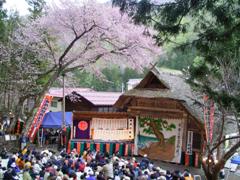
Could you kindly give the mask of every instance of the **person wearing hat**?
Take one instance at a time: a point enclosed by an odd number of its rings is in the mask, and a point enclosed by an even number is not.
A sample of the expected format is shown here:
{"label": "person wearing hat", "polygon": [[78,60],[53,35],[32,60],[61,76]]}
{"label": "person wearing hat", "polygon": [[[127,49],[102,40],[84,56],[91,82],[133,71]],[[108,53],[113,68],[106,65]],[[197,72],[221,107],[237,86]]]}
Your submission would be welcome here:
{"label": "person wearing hat", "polygon": [[161,176],[157,179],[162,180],[166,180],[166,177],[165,176]]}
{"label": "person wearing hat", "polygon": [[167,170],[166,173],[166,180],[172,180],[173,178],[173,177],[169,170]]}
{"label": "person wearing hat", "polygon": [[27,159],[25,159],[25,161],[24,168],[26,166],[30,168],[31,168],[31,162]]}
{"label": "person wearing hat", "polygon": [[158,166],[157,168],[153,167],[152,170],[151,176],[150,174],[151,179],[158,179],[156,178],[160,177],[160,169]]}
{"label": "person wearing hat", "polygon": [[148,168],[150,162],[148,158],[147,159],[147,154],[144,154],[144,156],[140,163],[140,168],[143,170],[147,168]]}
{"label": "person wearing hat", "polygon": [[15,162],[14,161],[11,165],[12,170],[16,173],[19,173],[20,171],[19,167],[17,166]]}
{"label": "person wearing hat", "polygon": [[34,176],[37,176],[41,174],[39,173],[43,170],[42,169],[39,163],[38,162],[39,161],[33,162],[32,161],[33,165],[32,168],[33,166],[33,172]]}

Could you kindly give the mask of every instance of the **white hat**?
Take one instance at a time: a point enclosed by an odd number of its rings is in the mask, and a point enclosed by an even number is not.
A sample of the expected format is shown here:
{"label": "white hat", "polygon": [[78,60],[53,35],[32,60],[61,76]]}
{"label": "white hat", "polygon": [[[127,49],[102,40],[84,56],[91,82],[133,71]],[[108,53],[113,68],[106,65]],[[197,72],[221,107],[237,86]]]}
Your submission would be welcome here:
{"label": "white hat", "polygon": [[130,177],[126,176],[124,176],[124,180],[130,180]]}
{"label": "white hat", "polygon": [[116,156],[114,156],[113,159],[113,161],[119,161],[119,158]]}
{"label": "white hat", "polygon": [[167,171],[162,169],[161,168],[160,173],[162,173],[164,175],[168,174],[167,173]]}
{"label": "white hat", "polygon": [[62,160],[62,156],[60,155],[56,158],[60,160],[61,158]]}
{"label": "white hat", "polygon": [[11,167],[14,167],[12,168],[16,167],[16,163],[13,162],[11,165]]}
{"label": "white hat", "polygon": [[147,157],[147,154],[144,154],[144,157]]}

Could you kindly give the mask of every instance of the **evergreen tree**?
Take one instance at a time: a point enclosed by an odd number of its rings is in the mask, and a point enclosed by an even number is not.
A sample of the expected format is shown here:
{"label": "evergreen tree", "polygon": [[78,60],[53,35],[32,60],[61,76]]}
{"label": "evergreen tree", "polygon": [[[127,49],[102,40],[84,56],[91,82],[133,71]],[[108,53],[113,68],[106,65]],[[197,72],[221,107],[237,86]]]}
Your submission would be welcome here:
{"label": "evergreen tree", "polygon": [[30,18],[35,19],[40,16],[42,15],[43,11],[43,9],[46,4],[45,0],[26,0],[26,1],[29,5],[30,7],[27,9],[29,10],[31,14]]}
{"label": "evergreen tree", "polygon": [[6,35],[5,25],[5,21],[7,17],[6,11],[7,10],[3,9],[3,5],[5,2],[4,0],[0,0],[0,41],[3,42],[4,42]]}
{"label": "evergreen tree", "polygon": [[126,89],[127,85],[127,81],[132,78],[142,78],[144,73],[140,73],[135,70],[128,68],[121,69],[121,68],[114,66],[108,68],[104,68],[102,71],[102,77],[97,76],[89,72],[76,70],[73,75],[73,76],[76,86],[85,87],[91,88],[98,91],[106,91],[121,92],[122,90],[122,84],[124,87],[123,86],[124,90],[128,90]]}
{"label": "evergreen tree", "polygon": [[[240,108],[239,104],[240,100],[240,88],[239,84],[240,80],[239,47],[240,38],[239,34],[240,28],[240,16],[239,9],[240,1],[234,0],[183,0],[168,1],[132,0],[113,0],[113,4],[120,6],[122,11],[126,12],[138,23],[153,27],[158,33],[154,38],[159,45],[171,42],[180,35],[188,33],[192,31],[194,35],[186,41],[178,44],[178,48],[185,49],[195,49],[197,56],[186,72],[188,76],[188,81],[195,90],[205,94],[215,101],[217,108],[222,115],[221,117],[222,121],[220,127],[221,131],[216,138],[216,142],[210,144],[208,143],[205,151],[206,159],[203,163],[203,168],[208,179],[218,179],[218,173],[225,163],[236,151],[240,146],[239,140],[219,157],[218,162],[213,162],[213,152],[223,144],[227,140],[223,135],[223,131],[225,124],[226,112],[234,118],[237,127],[240,133],[239,118]],[[239,133],[237,136],[231,138],[240,139]]]}

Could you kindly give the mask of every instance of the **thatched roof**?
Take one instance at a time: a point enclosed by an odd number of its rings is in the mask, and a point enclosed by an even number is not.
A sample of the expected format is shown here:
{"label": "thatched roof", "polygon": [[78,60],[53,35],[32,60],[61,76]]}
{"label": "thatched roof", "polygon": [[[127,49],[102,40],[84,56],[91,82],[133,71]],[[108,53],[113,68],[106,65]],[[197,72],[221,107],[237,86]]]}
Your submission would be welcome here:
{"label": "thatched roof", "polygon": [[[185,81],[184,77],[180,71],[168,72],[158,69],[154,67],[153,69],[149,71],[145,77],[135,88],[124,93],[115,104],[116,107],[123,107],[124,105],[122,100],[121,99],[132,97],[156,98],[167,98],[177,100],[181,102],[185,107],[189,113],[197,119],[200,120],[202,119],[202,109],[194,103],[197,98],[190,86]],[[157,77],[157,78],[162,85],[163,88],[145,88],[143,87],[146,82],[149,81],[149,78],[154,76]]]}

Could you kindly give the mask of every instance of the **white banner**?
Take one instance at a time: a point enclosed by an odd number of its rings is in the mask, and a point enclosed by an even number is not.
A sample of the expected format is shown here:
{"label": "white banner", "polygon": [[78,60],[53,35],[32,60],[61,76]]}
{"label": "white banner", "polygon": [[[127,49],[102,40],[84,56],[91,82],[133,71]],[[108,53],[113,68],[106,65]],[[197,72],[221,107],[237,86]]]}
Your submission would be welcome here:
{"label": "white banner", "polygon": [[192,150],[193,136],[193,131],[188,131],[187,141],[186,154],[191,155],[192,155]]}
{"label": "white banner", "polygon": [[108,130],[106,129],[112,130],[123,129],[127,129],[128,127],[128,120],[127,118],[121,119],[115,119],[99,118],[93,118],[91,122],[91,129],[101,129]]}
{"label": "white banner", "polygon": [[180,163],[181,159],[182,149],[184,122],[182,119],[163,119],[163,121],[166,121],[168,125],[172,125],[176,128],[171,128],[171,130],[167,130],[164,128],[158,130],[163,133],[164,137],[164,145],[159,147],[158,140],[153,132],[148,130],[152,128],[150,128],[145,123],[141,128],[141,124],[139,127],[138,142],[139,155],[148,154],[149,158],[162,160],[171,162]]}

